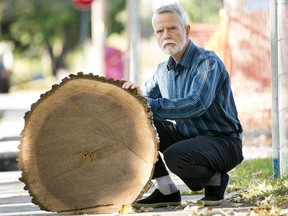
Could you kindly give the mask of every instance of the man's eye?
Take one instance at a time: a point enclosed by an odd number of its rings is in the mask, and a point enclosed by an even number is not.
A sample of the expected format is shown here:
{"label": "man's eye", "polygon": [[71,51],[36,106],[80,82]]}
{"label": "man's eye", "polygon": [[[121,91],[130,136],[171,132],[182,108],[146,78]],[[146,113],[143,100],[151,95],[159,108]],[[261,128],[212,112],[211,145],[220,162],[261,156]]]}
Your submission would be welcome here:
{"label": "man's eye", "polygon": [[173,26],[168,29],[171,31],[173,31],[177,29],[177,27],[175,26]]}
{"label": "man's eye", "polygon": [[163,33],[163,30],[157,30],[156,33],[159,34]]}

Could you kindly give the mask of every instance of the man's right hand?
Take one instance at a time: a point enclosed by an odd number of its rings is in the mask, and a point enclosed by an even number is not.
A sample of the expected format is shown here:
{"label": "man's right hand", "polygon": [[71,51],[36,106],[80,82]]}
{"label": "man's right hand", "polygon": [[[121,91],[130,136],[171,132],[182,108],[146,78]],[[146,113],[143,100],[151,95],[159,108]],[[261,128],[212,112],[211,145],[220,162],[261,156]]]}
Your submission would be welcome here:
{"label": "man's right hand", "polygon": [[123,89],[136,89],[138,94],[141,95],[142,95],[142,92],[139,85],[136,84],[128,81],[126,81],[122,86]]}

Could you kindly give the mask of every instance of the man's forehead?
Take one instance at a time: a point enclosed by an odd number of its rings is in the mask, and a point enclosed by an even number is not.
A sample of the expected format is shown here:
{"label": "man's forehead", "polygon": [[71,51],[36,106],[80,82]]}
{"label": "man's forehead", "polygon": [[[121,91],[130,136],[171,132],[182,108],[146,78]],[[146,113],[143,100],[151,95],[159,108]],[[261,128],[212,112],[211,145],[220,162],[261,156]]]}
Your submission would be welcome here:
{"label": "man's forehead", "polygon": [[154,27],[166,26],[170,26],[181,25],[180,17],[176,14],[169,12],[165,13],[157,14],[154,16],[153,23]]}
{"label": "man's forehead", "polygon": [[181,17],[177,14],[176,13],[172,13],[171,11],[161,11],[163,12],[154,14],[154,18],[165,17],[174,17],[178,19]]}

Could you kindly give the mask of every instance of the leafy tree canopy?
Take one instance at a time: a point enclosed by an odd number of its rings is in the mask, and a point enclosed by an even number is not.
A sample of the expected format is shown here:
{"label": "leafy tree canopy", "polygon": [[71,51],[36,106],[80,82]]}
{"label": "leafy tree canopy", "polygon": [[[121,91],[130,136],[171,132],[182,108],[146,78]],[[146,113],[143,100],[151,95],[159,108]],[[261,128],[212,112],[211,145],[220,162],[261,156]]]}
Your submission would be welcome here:
{"label": "leafy tree canopy", "polygon": [[34,57],[39,57],[42,49],[46,49],[51,58],[53,74],[55,75],[57,68],[65,67],[64,59],[66,54],[78,45],[79,37],[79,19],[80,13],[74,8],[70,1],[66,0],[62,1],[38,0],[11,0],[7,1],[3,0],[0,3],[0,12],[2,15],[0,19],[2,30],[0,37],[2,39],[12,41],[15,43],[15,51],[20,52],[27,57],[33,58]]}
{"label": "leafy tree canopy", "polygon": [[223,0],[216,0],[210,1],[212,0],[179,0],[179,1],[183,6],[184,7],[190,22],[203,23],[217,23],[218,21],[218,15],[219,11],[223,6]]}

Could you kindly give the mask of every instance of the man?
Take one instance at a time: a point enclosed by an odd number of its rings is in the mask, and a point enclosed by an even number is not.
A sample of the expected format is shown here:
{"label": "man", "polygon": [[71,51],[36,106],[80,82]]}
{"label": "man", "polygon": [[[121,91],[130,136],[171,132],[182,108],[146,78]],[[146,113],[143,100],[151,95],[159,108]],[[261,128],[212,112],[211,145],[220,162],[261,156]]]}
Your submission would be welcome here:
{"label": "man", "polygon": [[[229,76],[222,62],[215,53],[196,46],[189,38],[190,27],[187,23],[184,10],[178,3],[162,6],[154,12],[152,19],[153,30],[159,46],[164,52],[170,55],[168,60],[159,64],[157,70],[152,79],[147,82],[143,94],[147,99],[153,113],[154,124],[157,130],[160,141],[159,151],[163,153],[163,158],[169,170],[181,178],[186,185],[193,191],[204,189],[205,195],[201,200],[207,205],[220,205],[224,199],[224,194],[229,181],[228,171],[232,169],[243,160],[241,135],[242,128],[237,116],[237,111],[231,89]],[[169,174],[160,155],[155,165],[153,177],[156,181],[158,187],[150,196],[135,203],[134,207],[157,207],[181,204],[181,195]],[[129,82],[124,82],[123,89],[137,89],[138,93],[142,94],[139,85]]]}

